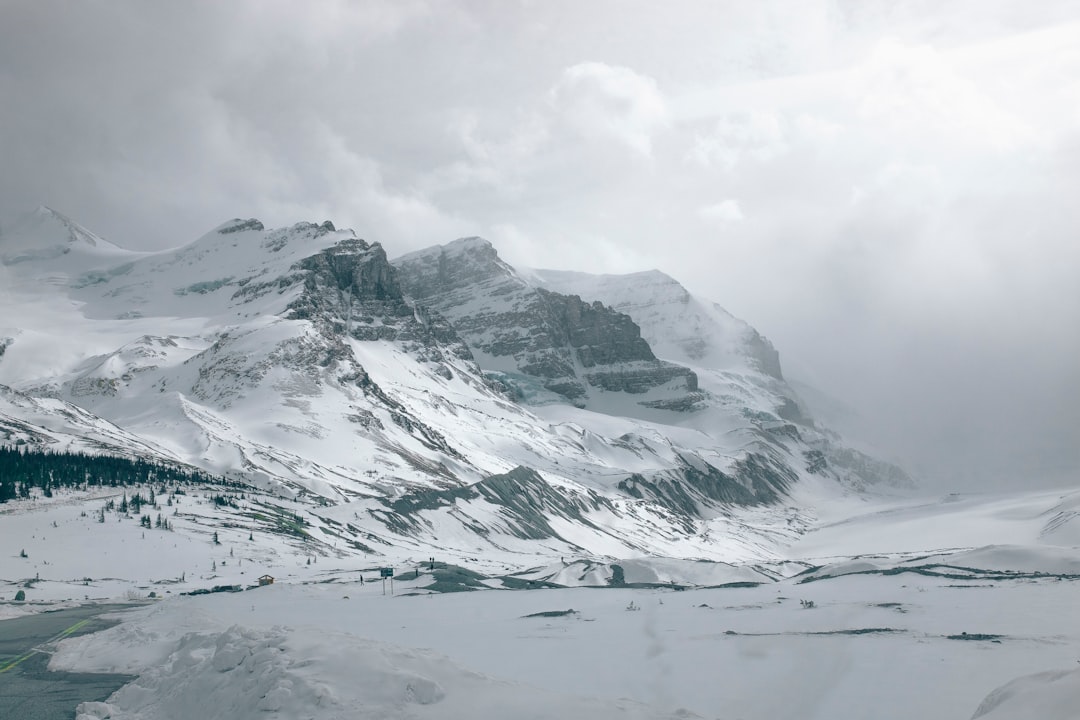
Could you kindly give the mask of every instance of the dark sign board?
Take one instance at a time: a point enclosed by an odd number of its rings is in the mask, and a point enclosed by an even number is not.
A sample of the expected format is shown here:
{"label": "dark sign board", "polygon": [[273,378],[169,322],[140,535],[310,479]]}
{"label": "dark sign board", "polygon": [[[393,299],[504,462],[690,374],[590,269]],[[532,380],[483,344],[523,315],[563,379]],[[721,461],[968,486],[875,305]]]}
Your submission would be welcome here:
{"label": "dark sign board", "polygon": [[381,568],[380,573],[381,577],[393,577],[394,573],[393,568]]}

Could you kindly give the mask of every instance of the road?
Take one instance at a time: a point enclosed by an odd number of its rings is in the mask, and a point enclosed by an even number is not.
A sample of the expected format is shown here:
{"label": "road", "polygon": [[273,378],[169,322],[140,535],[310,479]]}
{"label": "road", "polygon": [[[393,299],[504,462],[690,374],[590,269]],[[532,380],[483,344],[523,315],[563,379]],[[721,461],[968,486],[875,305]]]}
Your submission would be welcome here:
{"label": "road", "polygon": [[131,606],[125,605],[88,605],[75,608],[32,615],[0,621],[0,718],[7,720],[74,720],[76,706],[82,701],[103,700],[132,678],[127,676],[80,673],[48,672],[47,667],[54,644],[64,638],[96,632],[116,624],[112,621],[101,620],[100,615]]}

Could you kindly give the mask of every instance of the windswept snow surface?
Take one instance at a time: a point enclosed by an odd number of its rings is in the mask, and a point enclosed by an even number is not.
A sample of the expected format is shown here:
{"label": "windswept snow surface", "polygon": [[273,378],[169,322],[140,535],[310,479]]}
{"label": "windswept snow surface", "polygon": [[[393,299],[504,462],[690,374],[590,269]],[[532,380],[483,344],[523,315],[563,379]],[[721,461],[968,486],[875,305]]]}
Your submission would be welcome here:
{"label": "windswept snow surface", "polygon": [[[1073,720],[1079,697],[1074,669],[1079,636],[1077,548],[1054,541],[1071,533],[1072,519],[1060,520],[1080,496],[1074,491],[884,505],[841,498],[822,510],[822,526],[771,563],[714,563],[652,558],[612,559],[608,564],[572,556],[516,575],[516,586],[548,589],[501,591],[500,560],[490,554],[461,569],[479,572],[476,592],[434,593],[426,555],[384,560],[398,569],[392,592],[376,580],[378,564],[299,539],[231,525],[241,517],[198,492],[179,497],[174,531],[150,531],[110,514],[105,524],[92,517],[104,497],[80,503],[76,493],[2,505],[5,537],[18,537],[29,557],[19,557],[19,546],[0,556],[1,599],[25,585],[30,600],[159,595],[153,605],[127,614],[121,624],[100,634],[64,641],[52,663],[58,669],[129,672],[140,677],[103,703],[81,705],[80,718],[408,718],[717,718],[741,720],[867,718],[891,720],[986,717]],[[860,554],[835,529],[844,526],[904,539]],[[179,596],[178,592],[233,583],[249,586],[264,572],[277,577],[275,585],[231,593]],[[939,530],[921,541],[899,531],[921,515]],[[317,536],[318,516],[279,498],[282,507],[303,514]],[[1012,544],[979,545],[993,533]]]}
{"label": "windswept snow surface", "polygon": [[787,556],[798,559],[821,560],[834,556],[917,553],[958,550],[991,545],[1044,545],[1070,547],[1080,546],[1080,492],[1059,490],[1033,493],[950,495],[940,498],[884,502],[848,497],[817,504],[818,522],[813,532],[802,537],[789,548]]}
{"label": "windswept snow surface", "polygon": [[[141,677],[101,705],[83,705],[80,718],[256,718],[270,710],[285,718],[600,718],[651,717],[833,720],[837,718],[922,719],[969,718],[990,692],[1019,675],[1073,665],[1080,632],[1074,583],[1054,580],[985,584],[926,578],[859,576],[801,585],[791,581],[755,587],[687,590],[571,589],[512,592],[485,591],[442,595],[383,595],[379,583],[347,581],[299,586],[276,585],[247,592],[174,599],[136,613],[123,624],[95,636],[64,641],[53,668],[137,673]],[[1043,720],[1075,718],[1067,704],[1027,704],[1041,689],[1029,682],[1024,695],[1009,691],[1014,703],[1058,711],[1026,715]],[[1068,693],[1070,680],[1050,689]]]}

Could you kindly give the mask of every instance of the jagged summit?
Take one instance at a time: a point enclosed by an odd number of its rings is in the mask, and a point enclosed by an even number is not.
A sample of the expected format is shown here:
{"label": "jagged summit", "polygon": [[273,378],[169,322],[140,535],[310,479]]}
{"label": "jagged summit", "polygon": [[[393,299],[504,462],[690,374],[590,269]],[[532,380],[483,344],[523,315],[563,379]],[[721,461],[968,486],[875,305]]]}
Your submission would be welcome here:
{"label": "jagged summit", "polygon": [[396,260],[403,261],[410,261],[419,257],[437,255],[448,255],[452,256],[464,253],[478,253],[497,257],[497,253],[491,242],[478,236],[470,236],[456,239],[450,242],[425,248],[402,255]]}
{"label": "jagged summit", "polygon": [[218,226],[213,232],[220,234],[228,234],[237,232],[252,231],[263,231],[265,227],[262,222],[255,218],[243,219],[237,217]]}
{"label": "jagged summit", "polygon": [[459,289],[466,289],[477,283],[497,284],[508,283],[515,286],[525,287],[526,283],[519,278],[515,270],[501,259],[490,242],[478,237],[470,237],[456,240],[448,244],[435,246],[398,257],[393,262],[395,266],[406,270],[402,275],[405,291],[410,297],[422,301],[434,293],[445,295]]}
{"label": "jagged summit", "polygon": [[446,253],[451,254],[455,254],[461,252],[496,252],[491,242],[478,236],[471,236],[457,239],[441,246]]}

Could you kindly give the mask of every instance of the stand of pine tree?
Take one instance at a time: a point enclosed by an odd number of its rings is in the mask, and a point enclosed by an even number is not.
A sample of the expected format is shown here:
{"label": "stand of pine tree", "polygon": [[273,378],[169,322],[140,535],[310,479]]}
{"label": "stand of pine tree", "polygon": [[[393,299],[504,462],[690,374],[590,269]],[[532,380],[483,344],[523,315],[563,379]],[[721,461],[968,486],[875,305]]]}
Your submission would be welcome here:
{"label": "stand of pine tree", "polygon": [[119,486],[150,483],[159,484],[199,484],[243,486],[186,466],[174,465],[147,459],[42,450],[0,446],[0,504],[16,498],[29,498],[32,488],[39,488],[46,497],[50,497],[55,488],[85,489],[96,486]]}

